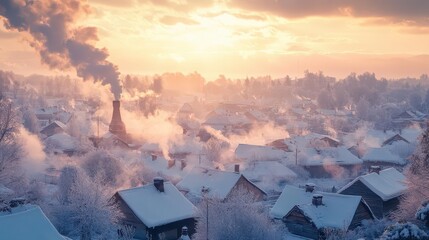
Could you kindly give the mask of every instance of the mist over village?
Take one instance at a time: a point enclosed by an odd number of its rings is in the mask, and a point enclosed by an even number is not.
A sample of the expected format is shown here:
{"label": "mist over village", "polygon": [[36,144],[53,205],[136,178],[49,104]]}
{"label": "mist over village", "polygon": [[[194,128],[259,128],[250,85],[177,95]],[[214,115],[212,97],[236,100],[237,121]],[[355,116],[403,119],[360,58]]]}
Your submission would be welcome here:
{"label": "mist over village", "polygon": [[305,239],[342,240],[349,239],[412,240],[429,238],[429,0],[298,1],[292,0],[0,0],[0,240],[296,240]]}

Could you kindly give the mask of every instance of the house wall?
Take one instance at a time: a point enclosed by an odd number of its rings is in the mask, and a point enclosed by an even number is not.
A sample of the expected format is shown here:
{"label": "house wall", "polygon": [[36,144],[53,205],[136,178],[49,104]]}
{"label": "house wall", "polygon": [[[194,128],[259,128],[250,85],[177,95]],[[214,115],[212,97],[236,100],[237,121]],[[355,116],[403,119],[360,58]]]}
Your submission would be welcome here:
{"label": "house wall", "polygon": [[283,221],[290,232],[296,235],[297,235],[312,239],[319,239],[319,232],[315,225],[310,222],[295,206],[283,219]]}
{"label": "house wall", "polygon": [[367,187],[362,182],[358,180],[346,189],[339,194],[363,196],[362,197],[369,206],[376,217],[380,219],[383,217],[383,200],[377,195]]}
{"label": "house wall", "polygon": [[368,220],[373,219],[373,217],[370,210],[368,206],[366,205],[361,201],[359,204],[351,223],[349,227],[349,230],[352,230],[361,225],[362,220]]}
{"label": "house wall", "polygon": [[398,206],[400,202],[399,197],[397,197],[384,202],[383,205],[383,209],[384,215],[387,215],[396,210],[397,210]]}
{"label": "house wall", "polygon": [[118,204],[119,208],[119,209],[123,215],[121,220],[123,224],[130,225],[134,227],[135,227],[135,234],[134,238],[137,239],[146,240],[147,233],[146,228],[146,226],[137,218],[133,212],[123,200],[119,195],[117,192],[113,197],[114,201]]}
{"label": "house wall", "polygon": [[253,184],[248,181],[245,177],[241,176],[226,198],[226,202],[229,199],[234,198],[238,196],[240,198],[244,191],[245,192],[249,192],[252,196],[253,194],[254,198],[255,202],[263,200],[266,194],[260,189]]}
{"label": "house wall", "polygon": [[174,222],[165,225],[154,227],[156,228],[148,228],[147,230],[150,236],[152,237],[151,240],[177,240],[181,235],[183,225],[184,226],[188,227],[188,232],[191,237],[195,232],[195,228],[196,222],[194,218],[188,218],[190,219],[186,219]]}

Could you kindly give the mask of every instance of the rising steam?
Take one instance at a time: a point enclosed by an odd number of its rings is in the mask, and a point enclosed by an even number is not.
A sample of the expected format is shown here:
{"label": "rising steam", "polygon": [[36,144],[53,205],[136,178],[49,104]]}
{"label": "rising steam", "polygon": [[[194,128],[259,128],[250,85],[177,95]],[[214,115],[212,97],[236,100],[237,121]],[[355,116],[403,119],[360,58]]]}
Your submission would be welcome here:
{"label": "rising steam", "polygon": [[0,0],[0,16],[4,17],[5,28],[17,30],[21,32],[27,32],[31,34],[30,45],[36,49],[39,53],[43,63],[47,64],[50,68],[63,69],[74,67],[78,76],[86,80],[98,81],[105,85],[109,85],[114,96],[117,101],[120,97],[122,90],[119,80],[119,73],[116,66],[106,60],[109,55],[106,49],[98,49],[92,43],[97,40],[97,29],[93,27],[75,27],[73,24],[79,15],[85,14],[89,12],[89,7],[80,0],[45,0],[41,1],[21,0]]}

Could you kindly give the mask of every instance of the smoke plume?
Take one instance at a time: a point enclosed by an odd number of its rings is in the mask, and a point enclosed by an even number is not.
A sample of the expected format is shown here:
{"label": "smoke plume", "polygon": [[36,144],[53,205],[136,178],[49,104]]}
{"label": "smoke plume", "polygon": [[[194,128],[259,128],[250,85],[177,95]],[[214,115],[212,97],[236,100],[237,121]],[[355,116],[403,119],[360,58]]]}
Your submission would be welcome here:
{"label": "smoke plume", "polygon": [[51,68],[62,69],[75,68],[78,76],[86,80],[92,80],[95,82],[100,82],[104,85],[110,85],[111,90],[114,95],[115,99],[119,99],[122,91],[119,79],[119,73],[117,67],[108,61],[107,62],[108,53],[106,49],[99,49],[94,46],[94,42],[98,40],[97,35],[97,29],[93,27],[77,27],[73,25],[79,16],[89,13],[89,7],[80,0],[46,0],[42,1],[20,0],[0,0],[0,14],[4,19],[4,23],[7,28],[31,34],[30,45],[38,51],[43,62]]}

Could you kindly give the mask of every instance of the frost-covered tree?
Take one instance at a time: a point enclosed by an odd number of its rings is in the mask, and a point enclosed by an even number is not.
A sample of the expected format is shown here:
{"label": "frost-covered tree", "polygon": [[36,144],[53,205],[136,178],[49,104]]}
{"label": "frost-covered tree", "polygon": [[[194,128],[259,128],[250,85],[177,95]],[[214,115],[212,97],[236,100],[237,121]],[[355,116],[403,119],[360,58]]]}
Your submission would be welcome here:
{"label": "frost-covered tree", "polygon": [[58,185],[58,199],[60,203],[65,204],[69,203],[70,201],[70,195],[72,187],[76,181],[78,174],[78,169],[74,166],[67,166],[62,169],[61,174],[59,178]]}
{"label": "frost-covered tree", "polygon": [[425,240],[429,239],[429,237],[427,233],[419,228],[419,227],[411,223],[407,222],[408,223],[396,223],[390,226],[385,230],[383,234],[379,239],[382,240]]}
{"label": "frost-covered tree", "polygon": [[363,120],[368,120],[369,116],[370,105],[368,101],[364,98],[361,98],[357,104],[356,105],[356,111],[357,117]]}
{"label": "frost-covered tree", "polygon": [[427,184],[429,181],[429,128],[426,128],[420,137],[419,144],[410,158],[410,164],[409,168],[405,172],[407,179],[408,189],[405,195],[401,200],[398,211],[395,215],[396,218],[400,220],[409,220],[414,219],[415,214],[417,210],[421,204],[429,199],[429,187]]}
{"label": "frost-covered tree", "polygon": [[29,131],[33,133],[38,134],[40,130],[38,120],[34,112],[30,109],[25,109],[22,114],[23,122],[24,127]]}
{"label": "frost-covered tree", "polygon": [[21,154],[21,150],[19,144],[16,139],[16,135],[18,132],[19,123],[18,122],[18,118],[15,110],[12,105],[12,102],[6,99],[1,99],[0,102],[0,183],[7,185],[17,180],[18,175],[20,167],[19,165]]}
{"label": "frost-covered tree", "polygon": [[363,220],[360,226],[353,230],[348,232],[345,239],[377,239],[382,235],[387,227],[393,224],[393,222],[384,218],[379,220],[378,219],[370,220]]}
{"label": "frost-covered tree", "polygon": [[118,177],[122,174],[123,170],[119,160],[114,156],[105,150],[100,149],[95,151],[94,151],[87,154],[83,161],[82,167],[91,178],[100,178],[104,183],[112,186],[116,185],[118,181]]}
{"label": "frost-covered tree", "polygon": [[214,138],[210,138],[204,145],[202,150],[205,155],[207,160],[210,162],[217,162],[221,160],[222,154],[222,145],[220,141]]}
{"label": "frost-covered tree", "polygon": [[417,110],[421,110],[422,106],[423,100],[418,91],[416,91],[412,93],[409,98],[409,103],[411,106],[412,107]]}
{"label": "frost-covered tree", "polygon": [[153,81],[152,89],[155,93],[160,94],[162,92],[163,88],[162,78],[158,77],[156,77]]}
{"label": "frost-covered tree", "polygon": [[67,193],[68,197],[68,201],[64,202],[58,201],[52,210],[57,227],[62,234],[71,237],[75,237],[79,236],[81,240],[100,239],[113,239],[117,238],[118,220],[120,216],[120,212],[111,199],[112,194],[109,190],[108,186],[106,186],[98,179],[89,178],[83,171],[77,171],[74,181],[70,181],[74,174],[72,170],[67,173],[69,176],[68,183],[71,183],[70,191]]}
{"label": "frost-covered tree", "polygon": [[422,205],[417,211],[415,215],[416,219],[423,221],[426,225],[427,226],[429,226],[429,202],[426,202],[422,204]]}
{"label": "frost-covered tree", "polygon": [[320,107],[326,109],[333,109],[335,104],[335,101],[332,95],[332,92],[328,90],[323,90],[319,95],[317,99],[317,101]]}
{"label": "frost-covered tree", "polygon": [[81,136],[81,132],[80,125],[82,125],[82,123],[78,120],[77,116],[75,116],[73,115],[70,119],[68,123],[67,129],[67,133],[71,136],[78,138]]}
{"label": "frost-covered tree", "polygon": [[254,203],[248,199],[246,194],[232,198],[226,202],[215,200],[206,199],[201,202],[199,206],[199,221],[197,222],[196,233],[192,238],[196,240],[211,239],[234,240],[250,240],[273,239],[282,239],[280,230],[269,218],[264,208],[258,203]]}

